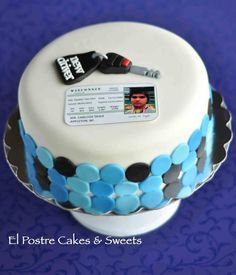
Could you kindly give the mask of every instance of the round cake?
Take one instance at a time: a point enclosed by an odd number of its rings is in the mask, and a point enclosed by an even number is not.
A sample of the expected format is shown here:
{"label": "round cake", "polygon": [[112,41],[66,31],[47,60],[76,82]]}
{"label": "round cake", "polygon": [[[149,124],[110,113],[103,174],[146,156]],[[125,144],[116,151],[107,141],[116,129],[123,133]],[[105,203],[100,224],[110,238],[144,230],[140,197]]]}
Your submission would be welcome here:
{"label": "round cake", "polygon": [[[58,203],[75,209],[80,208],[87,213],[103,214],[112,212],[123,216],[141,208],[156,209],[168,204],[174,199],[187,197],[193,192],[196,186],[207,178],[211,170],[211,157],[213,130],[211,91],[205,66],[195,50],[185,41],[173,33],[157,27],[141,23],[120,22],[100,24],[79,29],[63,35],[45,47],[35,56],[26,69],[21,79],[19,87],[20,132],[25,146],[25,160],[29,181],[38,195],[53,199]],[[99,66],[86,78],[83,74],[87,65],[83,58],[85,53],[92,57],[98,64],[106,60],[111,52],[122,56],[122,66],[132,60],[131,72],[135,65],[154,69],[150,72],[160,72],[160,76],[129,73],[103,73]],[[61,75],[68,79],[73,78],[72,69],[83,75],[82,80],[68,85],[63,82]]]}

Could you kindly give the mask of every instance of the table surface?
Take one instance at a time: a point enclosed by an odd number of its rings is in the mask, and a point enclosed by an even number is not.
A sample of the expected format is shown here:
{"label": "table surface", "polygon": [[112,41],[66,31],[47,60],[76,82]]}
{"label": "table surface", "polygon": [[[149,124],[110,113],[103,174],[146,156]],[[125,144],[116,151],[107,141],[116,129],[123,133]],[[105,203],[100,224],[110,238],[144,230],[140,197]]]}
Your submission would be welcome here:
{"label": "table surface", "polygon": [[[236,275],[236,187],[235,176],[236,146],[233,140],[227,160],[222,166],[213,179],[191,197],[182,201],[180,208],[175,216],[161,228],[150,233],[140,236],[142,244],[111,245],[105,244],[105,236],[91,232],[77,223],[68,212],[63,211],[36,198],[19,183],[10,170],[5,160],[2,148],[0,158],[0,275],[50,274],[84,274],[111,274],[118,275],[129,274],[188,275],[192,274]],[[34,55],[44,46],[58,36],[76,28],[96,23],[114,21],[136,21],[148,23],[165,28],[176,33],[188,41],[197,51],[205,63],[211,84],[221,92],[232,114],[236,114],[236,96],[235,92],[236,82],[235,72],[236,56],[236,1],[203,0],[193,1],[182,0],[158,1],[125,0],[111,1],[43,0],[39,1],[21,0],[0,0],[0,102],[1,106],[0,127],[2,135],[9,114],[17,103],[17,89],[22,72]],[[91,243],[87,245],[9,245],[8,237],[17,233],[34,237],[57,238],[64,235],[69,239],[74,232],[79,239],[89,239]],[[92,241],[98,235],[103,242],[95,246]]]}

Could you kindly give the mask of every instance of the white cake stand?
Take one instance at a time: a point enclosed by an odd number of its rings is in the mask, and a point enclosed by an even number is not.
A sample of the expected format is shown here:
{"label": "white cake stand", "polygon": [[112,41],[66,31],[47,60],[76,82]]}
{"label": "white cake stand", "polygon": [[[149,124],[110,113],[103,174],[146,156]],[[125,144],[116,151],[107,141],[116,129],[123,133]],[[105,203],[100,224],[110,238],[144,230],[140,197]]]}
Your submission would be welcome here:
{"label": "white cake stand", "polygon": [[180,204],[180,200],[177,200],[166,206],[160,209],[142,212],[125,216],[121,215],[111,215],[97,216],[84,213],[80,213],[72,211],[70,212],[76,220],[84,226],[89,229],[96,232],[106,235],[124,237],[138,235],[146,233],[158,228],[167,222],[174,215],[178,208]]}

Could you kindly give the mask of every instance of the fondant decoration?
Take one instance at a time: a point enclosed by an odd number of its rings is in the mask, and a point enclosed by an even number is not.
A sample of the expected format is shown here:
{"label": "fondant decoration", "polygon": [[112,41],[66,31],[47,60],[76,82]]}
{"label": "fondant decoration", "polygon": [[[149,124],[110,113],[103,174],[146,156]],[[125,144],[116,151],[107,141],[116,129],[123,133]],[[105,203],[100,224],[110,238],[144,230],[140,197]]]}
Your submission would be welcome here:
{"label": "fondant decoration", "polygon": [[100,173],[102,180],[106,182],[114,185],[120,183],[124,178],[125,174],[124,170],[120,165],[116,164],[108,164],[101,169]]}
{"label": "fondant decoration", "polygon": [[142,195],[140,201],[141,201],[141,205],[149,209],[154,208],[162,201],[164,196],[162,191],[160,190],[158,191],[154,191],[146,193]]}
{"label": "fondant decoration", "polygon": [[66,177],[57,172],[58,171],[53,168],[50,169],[48,169],[48,175],[51,181],[63,186],[66,184]]}
{"label": "fondant decoration", "polygon": [[181,165],[175,165],[173,164],[169,170],[165,173],[164,178],[164,182],[167,183],[171,183],[175,182],[178,178],[181,171]]}
{"label": "fondant decoration", "polygon": [[25,153],[26,161],[30,163],[30,164],[34,164],[34,160],[33,156],[32,156],[26,151]]}
{"label": "fondant decoration", "polygon": [[50,191],[55,198],[58,202],[66,202],[68,199],[68,191],[62,186],[53,182],[52,182],[50,186]]}
{"label": "fondant decoration", "polygon": [[76,192],[84,193],[88,193],[90,191],[89,184],[89,183],[80,179],[76,176],[72,177],[68,177],[67,180],[67,186],[66,186],[67,188]]}
{"label": "fondant decoration", "polygon": [[72,84],[78,82],[82,80],[92,73],[98,67],[101,62],[101,60],[98,56],[94,55],[95,51],[90,51],[90,52],[79,54],[69,55],[62,57],[57,58],[56,63],[58,71],[59,72],[62,79],[65,84]]}
{"label": "fondant decoration", "polygon": [[173,198],[175,198],[179,192],[181,188],[181,185],[179,180],[175,182],[168,185],[164,188],[164,196],[167,200]]}
{"label": "fondant decoration", "polygon": [[171,155],[172,159],[172,162],[175,164],[179,164],[183,162],[187,157],[189,153],[189,148],[188,144],[183,143],[179,145],[175,148],[175,149]]}
{"label": "fondant decoration", "polygon": [[136,183],[131,182],[127,181],[125,181],[121,183],[116,185],[115,188],[115,193],[120,196],[132,194],[136,193],[138,190],[138,184]]}
{"label": "fondant decoration", "polygon": [[55,199],[51,192],[43,190],[40,195],[45,198],[54,199]]}
{"label": "fondant decoration", "polygon": [[53,166],[53,157],[49,150],[44,147],[40,147],[40,146],[36,149],[36,153],[39,160],[46,168],[52,168]]}
{"label": "fondant decoration", "polygon": [[18,123],[19,131],[22,138],[22,140],[25,134],[25,132],[23,124],[20,118],[18,121]]}
{"label": "fondant decoration", "polygon": [[191,151],[193,151],[197,149],[201,141],[202,135],[201,131],[198,129],[194,131],[190,137],[188,143],[190,152]]}
{"label": "fondant decoration", "polygon": [[192,194],[192,188],[189,186],[185,186],[183,187],[182,187],[180,191],[178,193],[176,197],[180,199],[186,198],[187,197]]}
{"label": "fondant decoration", "polygon": [[98,68],[99,71],[105,74],[124,74],[129,72],[132,65],[132,62],[128,59],[116,53],[110,52],[106,54],[106,58],[103,58],[101,63]]}
{"label": "fondant decoration", "polygon": [[31,183],[33,187],[34,192],[38,195],[41,195],[42,191],[42,189],[37,179],[33,177],[32,176]]}
{"label": "fondant decoration", "polygon": [[201,133],[204,138],[206,136],[209,124],[209,116],[207,115],[205,115],[202,121],[201,128]]}
{"label": "fondant decoration", "polygon": [[103,213],[105,213],[114,209],[115,203],[114,199],[111,198],[106,196],[95,196],[93,197],[92,198],[92,208]]}
{"label": "fondant decoration", "polygon": [[99,170],[95,165],[87,163],[83,163],[83,164],[78,165],[76,169],[76,173],[78,177],[82,180],[90,182],[94,182],[99,180],[100,179]]}
{"label": "fondant decoration", "polygon": [[149,177],[144,181],[140,183],[140,188],[143,192],[147,192],[156,191],[161,189],[161,186],[163,182],[162,177],[158,176],[151,176]]}
{"label": "fondant decoration", "polygon": [[69,177],[74,175],[75,173],[75,168],[76,168],[74,164],[68,159],[64,157],[57,157],[54,161],[54,166],[57,171],[61,174]]}
{"label": "fondant decoration", "polygon": [[126,178],[130,181],[139,182],[145,180],[148,176],[150,172],[150,168],[148,164],[139,162],[141,163],[137,163],[133,164],[127,168],[126,173]]}
{"label": "fondant decoration", "polygon": [[195,179],[197,175],[197,168],[198,167],[194,166],[193,167],[183,174],[182,178],[181,180],[183,185],[186,186],[191,185],[193,184]]}
{"label": "fondant decoration", "polygon": [[23,140],[26,150],[30,155],[35,156],[36,156],[36,145],[33,139],[30,135],[26,134],[24,134],[23,139]]}
{"label": "fondant decoration", "polygon": [[197,156],[196,151],[191,151],[188,156],[186,160],[182,163],[182,171],[185,172],[190,169],[194,164],[195,166],[195,164],[197,160]]}
{"label": "fondant decoration", "polygon": [[151,165],[151,170],[152,174],[157,176],[160,175],[161,175],[168,171],[171,165],[172,161],[170,157],[171,156],[165,155],[161,155],[154,159]]}
{"label": "fondant decoration", "polygon": [[91,190],[92,193],[97,196],[109,196],[113,193],[114,189],[113,191],[113,185],[107,183],[101,180],[100,181],[94,182],[92,182],[90,186]]}
{"label": "fondant decoration", "polygon": [[[209,176],[211,169],[211,156],[213,141],[213,117],[210,121],[207,114],[203,118],[200,129],[196,129],[190,136],[188,143],[182,143],[174,149],[170,155],[161,155],[154,158],[150,165],[140,162],[134,163],[124,170],[122,166],[118,164],[108,164],[100,168],[90,163],[83,163],[75,165],[68,159],[64,157],[60,157],[54,158],[48,149],[37,145],[31,137],[24,143],[25,147],[25,157],[26,165],[29,181],[32,185],[35,192],[42,197],[54,199],[59,204],[64,207],[77,208],[82,208],[85,212],[99,215],[107,213],[111,211],[121,215],[125,215],[134,212],[140,207],[151,209],[159,208],[169,203],[173,199],[186,197],[192,194],[196,185],[202,182]],[[27,135],[21,122],[19,122],[19,126],[22,139]],[[206,136],[202,135],[206,132]],[[34,154],[35,149],[36,157]]]}
{"label": "fondant decoration", "polygon": [[84,194],[72,191],[71,191],[68,198],[70,202],[71,202],[74,207],[79,207],[85,209],[91,207],[91,200],[89,196],[87,196]]}
{"label": "fondant decoration", "polygon": [[140,202],[138,197],[135,195],[133,195],[129,194],[131,195],[126,195],[119,197],[116,199],[115,212],[120,213],[118,214],[123,214],[123,215],[131,213],[138,209],[139,205],[140,207]]}

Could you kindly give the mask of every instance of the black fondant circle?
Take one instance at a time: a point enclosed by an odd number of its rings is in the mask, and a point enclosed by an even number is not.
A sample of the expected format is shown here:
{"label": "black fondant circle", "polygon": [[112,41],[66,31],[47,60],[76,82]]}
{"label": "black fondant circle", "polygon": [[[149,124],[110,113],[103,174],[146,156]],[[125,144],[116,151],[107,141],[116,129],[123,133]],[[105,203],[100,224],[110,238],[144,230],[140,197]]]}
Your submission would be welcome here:
{"label": "black fondant circle", "polygon": [[75,173],[76,168],[74,164],[68,159],[64,157],[57,157],[54,161],[54,168],[61,174],[65,176],[70,177],[76,174]]}
{"label": "black fondant circle", "polygon": [[139,162],[141,163],[135,163],[128,167],[125,174],[126,174],[126,178],[130,181],[136,182],[140,182],[146,179],[148,176],[150,172],[150,166],[148,164]]}

